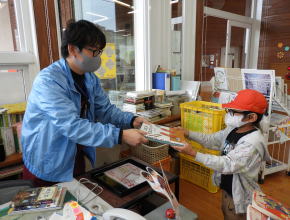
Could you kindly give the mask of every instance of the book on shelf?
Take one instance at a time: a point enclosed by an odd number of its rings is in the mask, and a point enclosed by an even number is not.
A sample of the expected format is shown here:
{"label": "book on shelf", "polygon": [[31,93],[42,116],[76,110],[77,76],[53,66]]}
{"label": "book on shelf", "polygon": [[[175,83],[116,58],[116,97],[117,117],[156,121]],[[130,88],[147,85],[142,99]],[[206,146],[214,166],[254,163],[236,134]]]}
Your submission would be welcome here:
{"label": "book on shelf", "polygon": [[171,113],[170,108],[166,108],[160,109],[161,108],[157,108],[153,109],[144,111],[137,112],[136,114],[146,119],[151,122],[159,121],[160,120],[169,116],[171,116]]}
{"label": "book on shelf", "polygon": [[4,148],[6,156],[8,156],[14,154],[16,151],[14,138],[13,131],[12,127],[0,127],[0,133],[1,137],[3,140]]}
{"label": "book on shelf", "polygon": [[9,211],[9,215],[12,215],[26,213],[43,211],[50,210],[55,210],[60,209],[63,207],[63,203],[65,195],[67,190],[65,187],[57,186],[52,186],[50,187],[45,187],[31,188],[23,190],[17,193],[15,197],[13,198],[11,206],[11,210]]}
{"label": "book on shelf", "polygon": [[280,202],[267,195],[260,191],[254,191],[253,194],[252,202],[252,206],[259,211],[263,213],[271,218],[276,219],[290,219],[290,209],[287,207],[286,207]]}
{"label": "book on shelf", "polygon": [[145,136],[147,139],[160,143],[179,146],[184,146],[185,136],[182,134],[177,130],[173,128],[169,128],[164,126],[152,124],[147,124],[143,123],[140,129],[141,130],[146,132],[147,133]]}
{"label": "book on shelf", "polygon": [[11,176],[16,175],[22,173],[23,169],[23,165],[22,164],[18,165],[20,164],[16,165],[10,166],[3,168],[1,168],[0,171],[0,179],[1,179]]}
{"label": "book on shelf", "polygon": [[154,91],[129,91],[131,92],[127,92],[126,95],[128,97],[134,98],[138,99],[146,97],[154,96],[155,92],[154,94]]}

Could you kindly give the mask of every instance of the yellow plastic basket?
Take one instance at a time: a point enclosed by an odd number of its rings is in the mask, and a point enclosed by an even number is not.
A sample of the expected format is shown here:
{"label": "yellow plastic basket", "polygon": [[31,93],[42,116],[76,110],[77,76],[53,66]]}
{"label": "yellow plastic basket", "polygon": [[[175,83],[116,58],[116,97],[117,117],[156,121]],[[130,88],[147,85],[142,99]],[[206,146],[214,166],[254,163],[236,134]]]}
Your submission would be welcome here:
{"label": "yellow plastic basket", "polygon": [[191,101],[193,102],[188,102],[180,104],[181,112],[181,123],[182,127],[186,129],[191,131],[200,132],[208,134],[216,132],[223,129],[225,126],[224,127],[224,122],[225,110],[221,108],[221,104],[214,103],[210,102],[200,101]]}
{"label": "yellow plastic basket", "polygon": [[211,193],[216,193],[218,190],[220,188],[214,185],[212,180],[214,171],[213,170],[208,168],[200,163],[195,161],[191,156],[186,155],[182,153],[180,153],[180,178],[184,179],[193,183],[205,189]]}
{"label": "yellow plastic basket", "polygon": [[[186,129],[190,131],[199,132],[209,134],[216,132],[225,128],[224,119],[225,114],[225,110],[221,108],[221,104],[209,102],[201,101],[191,101],[193,102],[188,102],[180,104],[181,110],[181,126]],[[198,143],[190,140],[187,141],[199,152],[204,153],[218,155],[219,151],[207,149]]]}
{"label": "yellow plastic basket", "polygon": [[[210,102],[200,101],[192,101],[180,105],[181,109],[181,126],[186,129],[190,131],[199,132],[209,134],[216,132],[225,128],[224,121],[225,114],[225,110],[221,108],[221,104],[214,103]],[[219,188],[212,183],[212,178],[214,171],[200,163],[195,161],[192,157],[184,154],[180,154],[180,177],[193,183],[207,190],[212,193],[216,193]],[[186,140],[191,144],[193,148],[199,152],[207,154],[219,155],[221,151],[208,149],[204,147],[195,141]]]}

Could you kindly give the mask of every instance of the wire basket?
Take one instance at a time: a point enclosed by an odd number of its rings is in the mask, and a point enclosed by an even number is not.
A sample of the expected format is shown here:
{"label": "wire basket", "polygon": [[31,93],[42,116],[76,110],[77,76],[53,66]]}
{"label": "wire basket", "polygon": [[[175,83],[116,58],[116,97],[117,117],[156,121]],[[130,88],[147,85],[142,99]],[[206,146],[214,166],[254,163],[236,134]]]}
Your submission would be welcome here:
{"label": "wire basket", "polygon": [[166,158],[169,156],[168,151],[169,146],[166,144],[161,144],[156,142],[150,141],[146,144],[142,144],[136,147],[130,147],[132,155],[146,162],[151,164],[157,162]]}

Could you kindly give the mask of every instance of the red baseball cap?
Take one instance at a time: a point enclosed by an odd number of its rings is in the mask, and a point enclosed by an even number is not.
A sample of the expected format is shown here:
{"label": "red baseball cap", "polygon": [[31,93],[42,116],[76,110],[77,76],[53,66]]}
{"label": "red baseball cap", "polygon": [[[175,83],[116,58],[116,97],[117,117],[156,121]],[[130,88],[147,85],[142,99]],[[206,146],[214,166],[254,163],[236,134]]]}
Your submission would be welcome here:
{"label": "red baseball cap", "polygon": [[264,114],[267,108],[268,104],[268,103],[264,95],[259,92],[255,90],[247,89],[243,90],[240,90],[235,98],[232,102],[226,104],[222,104],[222,108],[234,109],[238,110],[255,112],[257,113]]}

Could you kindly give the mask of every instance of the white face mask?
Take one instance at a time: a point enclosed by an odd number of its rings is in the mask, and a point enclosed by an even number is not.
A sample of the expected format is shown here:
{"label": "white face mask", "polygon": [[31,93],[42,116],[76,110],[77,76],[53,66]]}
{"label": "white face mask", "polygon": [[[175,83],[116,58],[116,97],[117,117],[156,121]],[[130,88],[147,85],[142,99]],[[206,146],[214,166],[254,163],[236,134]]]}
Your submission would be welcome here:
{"label": "white face mask", "polygon": [[240,127],[248,123],[249,122],[243,122],[242,120],[244,117],[244,115],[233,115],[233,116],[229,113],[228,112],[225,116],[225,123],[227,126],[236,127]]}

